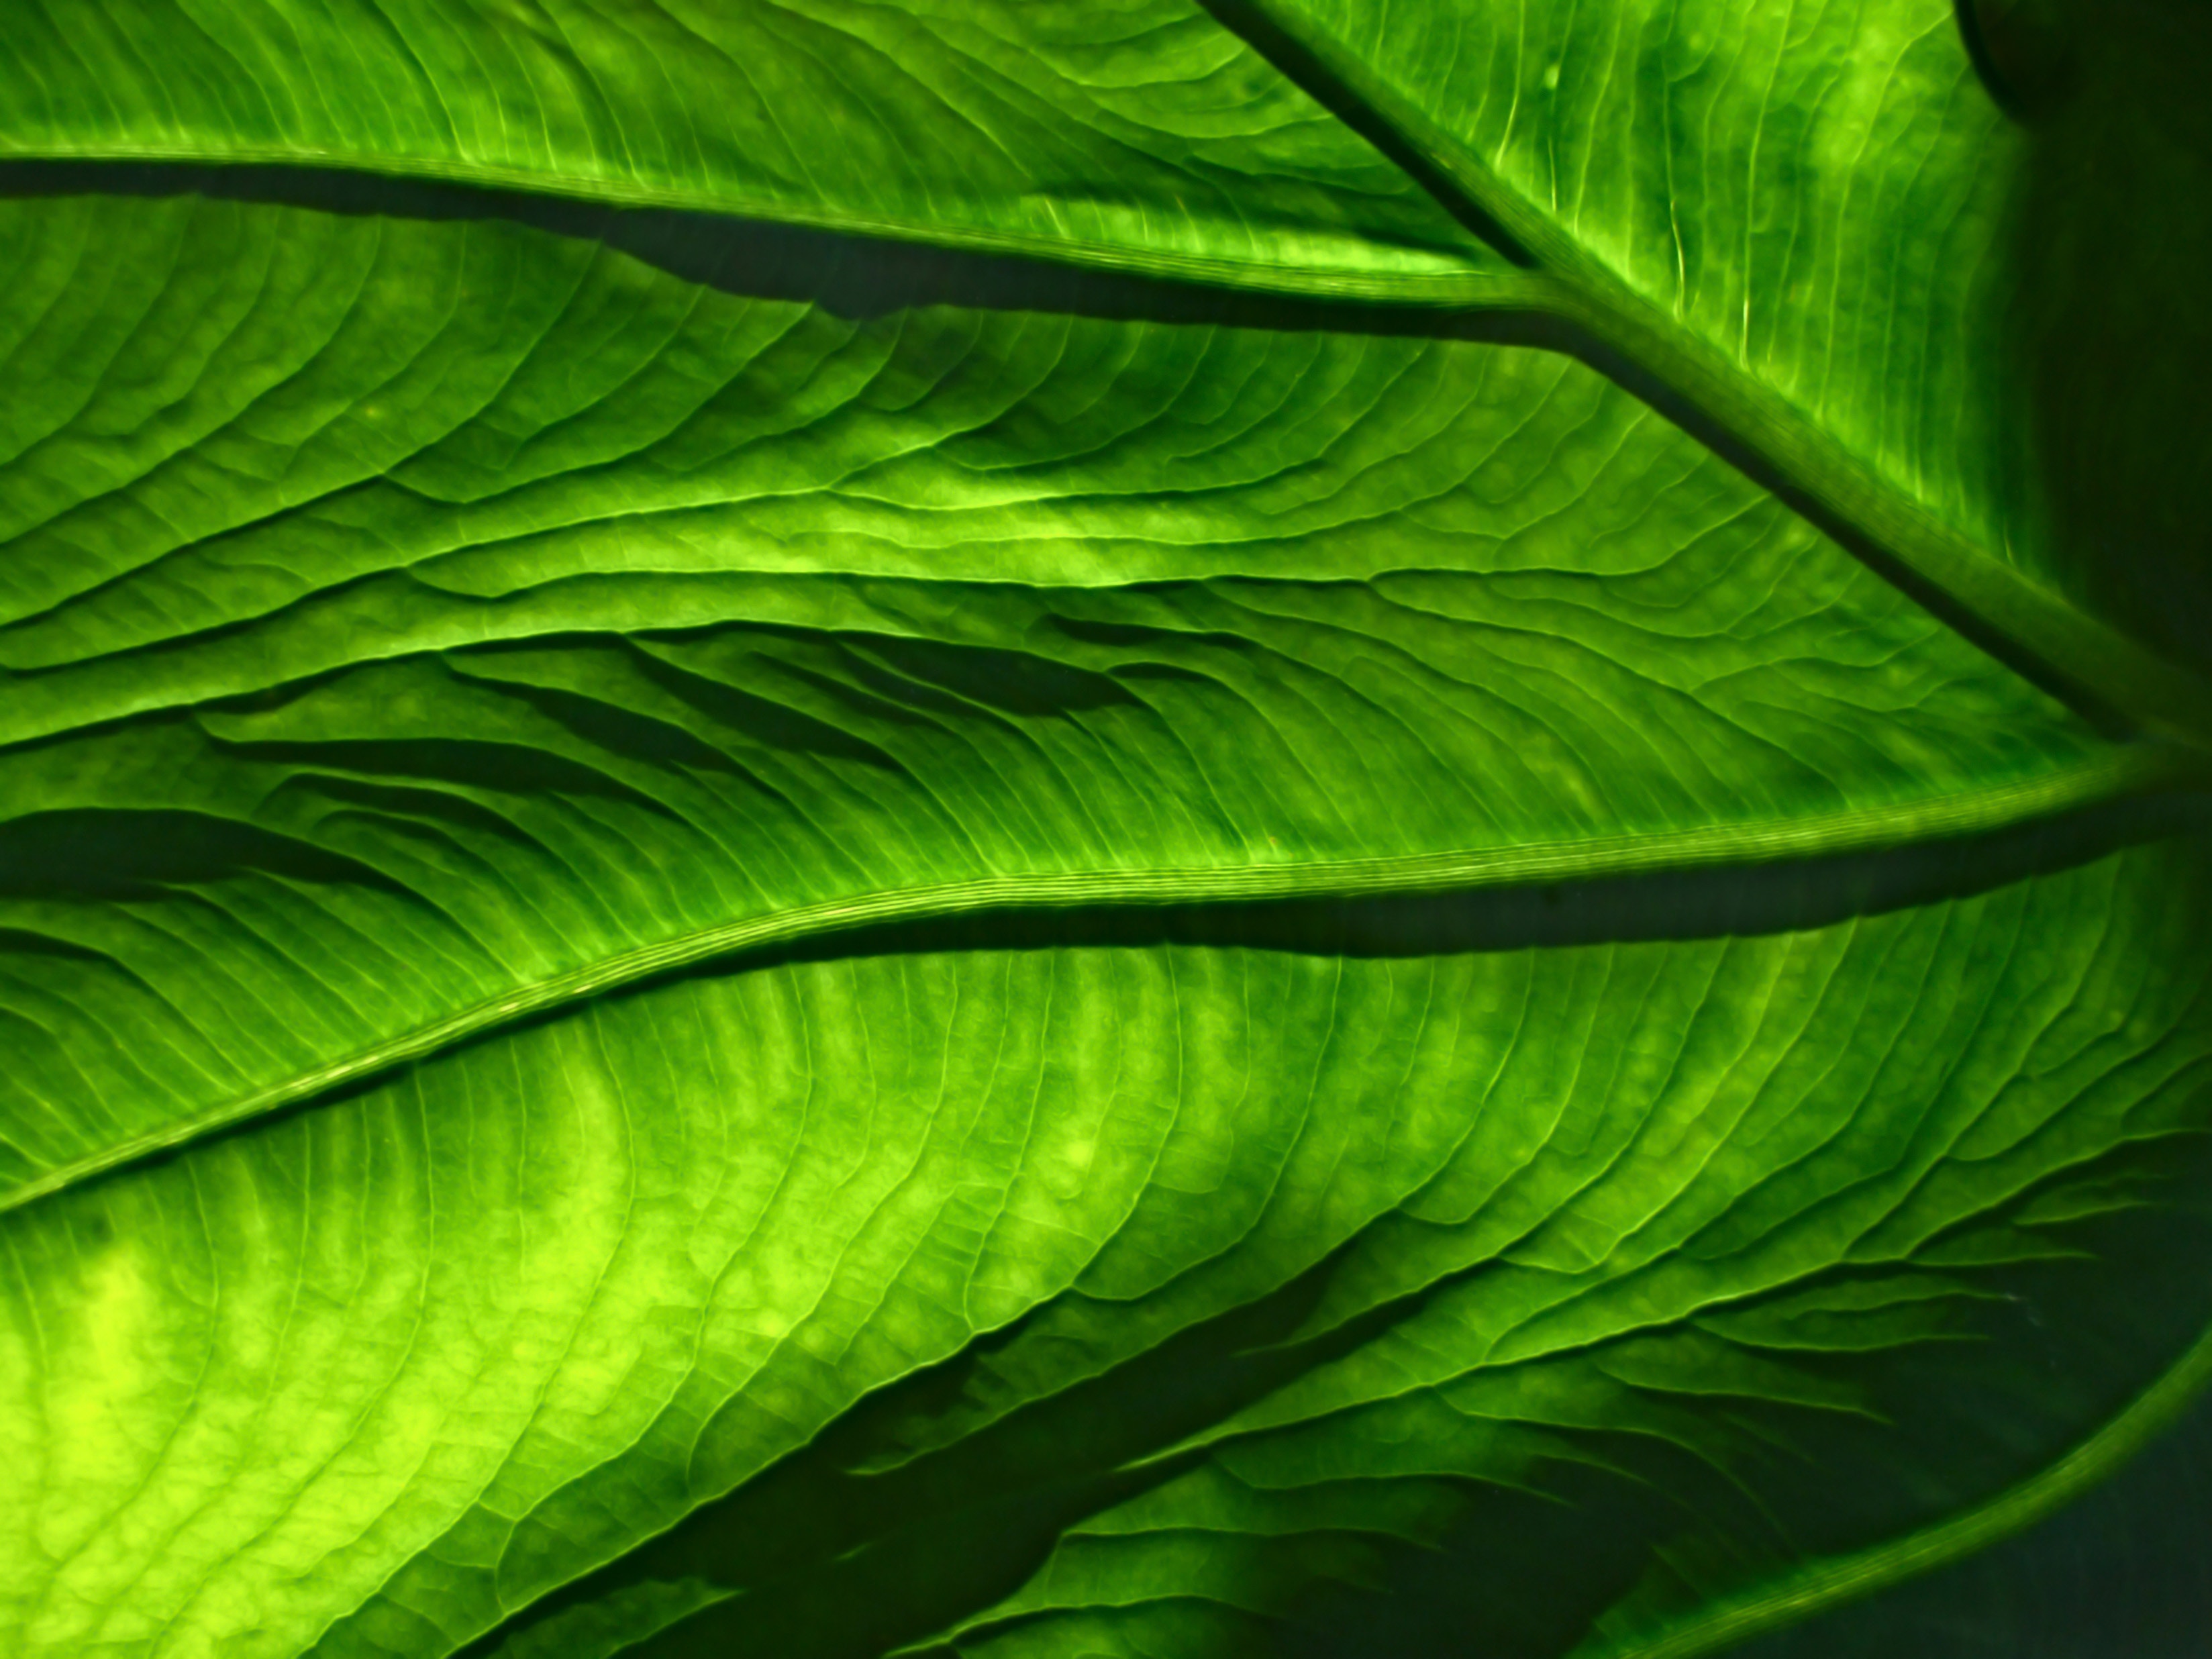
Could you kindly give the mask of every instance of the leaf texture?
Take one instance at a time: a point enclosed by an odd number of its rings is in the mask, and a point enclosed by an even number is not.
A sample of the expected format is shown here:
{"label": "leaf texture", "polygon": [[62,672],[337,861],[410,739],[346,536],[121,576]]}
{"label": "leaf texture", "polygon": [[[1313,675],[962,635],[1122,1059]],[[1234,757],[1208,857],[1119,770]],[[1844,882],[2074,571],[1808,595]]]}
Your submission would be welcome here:
{"label": "leaf texture", "polygon": [[1498,263],[1444,210],[1188,0],[1121,0],[1109,7],[982,3],[902,7],[854,3],[549,5],[526,17],[489,1],[228,7],[149,0],[100,10],[27,0],[11,11],[11,55],[0,85],[0,154],[303,162],[479,181],[513,182],[598,199],[698,206],[784,221],[1006,251],[1045,248],[1087,261],[1280,284],[1286,271],[1358,290],[1395,278],[1450,295]]}
{"label": "leaf texture", "polygon": [[2047,573],[2055,556],[2023,495],[2018,427],[2006,414],[2020,391],[2004,358],[2006,307],[2017,272],[2008,215],[2026,142],[1975,79],[1947,0],[1750,8],[1728,0],[1650,0],[1601,9],[1492,3],[1402,10],[1366,0],[1285,0],[1286,11],[1340,40],[1461,145],[1536,220],[1732,366],[1774,389],[1987,554]]}
{"label": "leaf texture", "polygon": [[[396,228],[179,200],[159,215],[105,201],[30,209],[41,236],[126,272],[234,252],[235,341],[326,339],[260,396],[176,422],[195,441],[153,451],[131,388],[210,376],[168,329],[96,313],[123,337],[110,358],[56,334],[88,390],[66,421],[17,455],[9,497],[55,506],[17,533],[26,574],[48,582],[0,634],[12,681],[11,927],[54,963],[11,980],[26,1060],[15,1073],[14,1173],[30,1182],[377,1049],[447,1014],[739,921],[855,896],[996,878],[1413,856],[1859,815],[1874,837],[1948,794],[2063,782],[2109,749],[2079,718],[1999,667],[1626,395],[1559,356],[1484,344],[936,310],[870,322],[696,288],[623,256],[473,222]],[[280,257],[320,273],[308,295],[260,304]],[[31,336],[82,286],[58,264]],[[88,1080],[98,1105],[53,1110]]]}
{"label": "leaf texture", "polygon": [[[1807,1356],[1962,1334],[1990,1273],[2059,1247],[2027,1196],[2117,1149],[2188,1128],[2209,1040],[2204,985],[2160,969],[2203,921],[2169,858],[2134,854],[1978,899],[1768,936],[1424,955],[1408,960],[1176,945],[837,959],[708,976],[471,1049],[335,1105],[21,1214],[11,1229],[21,1341],[36,1332],[40,1387],[8,1413],[21,1563],[55,1563],[51,1587],[28,1601],[27,1640],[56,1651],[127,1640],[152,1624],[211,1650],[441,1651],[805,1445],[867,1393],[1033,1313],[927,1416],[905,1411],[857,1479],[884,1482],[1093,1377],[1107,1399],[1084,1416],[1115,1448],[1117,1480],[1086,1492],[1059,1462],[1018,1467],[1079,1521],[1058,1543],[1036,1520],[1009,1544],[1047,1557],[998,1607],[974,1609],[952,1641],[994,1646],[1039,1619],[1264,1615],[1270,1574],[1247,1583],[1238,1554],[1364,1529],[1358,1505],[1404,1506],[1393,1532],[1421,1539],[1467,1486],[1542,1490],[1551,1464],[1613,1461],[1574,1443],[1645,1435],[1723,1481],[1796,1460],[1698,1401],[1741,1395],[1818,1444],[1907,1405]],[[1280,1322],[1217,1361],[1217,1397],[1113,1398],[1133,1356],[1256,1304]],[[1823,1481],[1770,1522],[1779,1539],[1723,1535],[1735,1549],[1851,1534]],[[1938,1494],[1976,1497],[2017,1448],[1976,1446]],[[1900,1493],[1869,1480],[1853,1495],[1882,1518],[1927,1511],[1929,1469]],[[936,1636],[931,1598],[885,1610],[901,1639]],[[991,1524],[989,1487],[950,1493],[957,1525]],[[717,1576],[744,1584],[744,1525]],[[1256,1516],[1214,1547],[1223,1505]],[[1401,1483],[1393,1498],[1334,1491],[1334,1483]]]}
{"label": "leaf texture", "polygon": [[2049,1510],[2157,1431],[2212,1368],[2202,1260],[2212,1028],[2200,681],[2062,596],[2071,544],[2031,489],[1999,313],[2021,276],[2003,205],[2018,155],[1940,7],[1215,5],[57,6],[12,0],[0,100],[0,1645],[36,1656],[1219,1656],[1480,1652],[1537,1659],[1688,1658],[1960,1554]]}

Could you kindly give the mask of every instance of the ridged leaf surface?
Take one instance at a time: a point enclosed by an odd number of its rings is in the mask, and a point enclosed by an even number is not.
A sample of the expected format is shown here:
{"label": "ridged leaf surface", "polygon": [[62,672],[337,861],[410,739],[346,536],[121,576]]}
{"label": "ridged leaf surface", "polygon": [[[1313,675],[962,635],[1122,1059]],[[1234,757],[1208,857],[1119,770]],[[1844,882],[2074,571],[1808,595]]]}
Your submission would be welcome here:
{"label": "ridged leaf surface", "polygon": [[1957,1557],[2046,1514],[2154,1435],[2212,1368],[2202,1261],[2212,1032],[2203,682],[2085,609],[2007,388],[2008,179],[2021,155],[1942,7],[1232,5],[7,3],[0,89],[0,1646],[33,1656],[1184,1656],[1475,1653],[1553,1659],[1701,1654]]}

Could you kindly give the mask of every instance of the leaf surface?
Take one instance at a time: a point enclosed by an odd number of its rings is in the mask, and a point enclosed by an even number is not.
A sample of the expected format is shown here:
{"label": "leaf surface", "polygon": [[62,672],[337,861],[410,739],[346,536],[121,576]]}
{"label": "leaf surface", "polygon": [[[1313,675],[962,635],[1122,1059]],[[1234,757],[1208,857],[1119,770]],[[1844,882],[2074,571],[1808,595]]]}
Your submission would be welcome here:
{"label": "leaf surface", "polygon": [[29,0],[17,8],[0,99],[0,155],[305,163],[522,186],[599,200],[688,206],[972,248],[1046,250],[1090,263],[1276,286],[1309,282],[1370,295],[1401,282],[1433,298],[1462,295],[1498,264],[1443,209],[1188,0],[1143,0],[1110,6],[977,4],[552,5],[526,19],[498,3],[229,7],[145,0],[101,10]]}
{"label": "leaf surface", "polygon": [[1698,0],[1618,10],[1018,7],[51,8],[24,2],[0,87],[0,358],[15,395],[0,405],[0,1629],[29,1654],[1695,1654],[1960,1554],[2057,1505],[2179,1411],[2212,1359],[2197,1259],[2211,1031],[2197,680],[2060,595],[2064,539],[2025,488],[2000,376],[2006,137],[1939,9],[1899,1],[1787,20]]}

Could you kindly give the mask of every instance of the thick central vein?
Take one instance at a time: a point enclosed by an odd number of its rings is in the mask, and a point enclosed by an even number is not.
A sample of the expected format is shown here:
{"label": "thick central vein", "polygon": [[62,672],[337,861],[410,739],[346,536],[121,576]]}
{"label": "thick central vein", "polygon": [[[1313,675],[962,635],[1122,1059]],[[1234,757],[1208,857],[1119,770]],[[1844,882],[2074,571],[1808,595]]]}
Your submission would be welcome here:
{"label": "thick central vein", "polygon": [[314,1069],[111,1146],[0,1194],[2,1212],[520,1023],[649,979],[699,964],[872,928],[1006,912],[1134,908],[1172,908],[1275,902],[1384,899],[1624,878],[1874,853],[1999,831],[2118,799],[2209,781],[2197,752],[2160,745],[2130,745],[2054,775],[1948,796],[1793,819],[1388,858],[1231,866],[1106,870],[996,876],[934,885],[872,891],[728,921],[621,952],[477,1003]]}

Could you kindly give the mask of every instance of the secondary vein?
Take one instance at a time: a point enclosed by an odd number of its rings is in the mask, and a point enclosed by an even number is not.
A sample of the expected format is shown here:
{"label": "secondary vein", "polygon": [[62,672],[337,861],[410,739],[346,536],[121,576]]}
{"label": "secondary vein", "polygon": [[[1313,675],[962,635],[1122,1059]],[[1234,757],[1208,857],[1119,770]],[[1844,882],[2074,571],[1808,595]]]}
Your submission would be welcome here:
{"label": "secondary vein", "polygon": [[63,164],[137,161],[183,166],[281,166],[434,181],[474,190],[552,197],[614,207],[672,210],[981,256],[1022,259],[1180,289],[1339,309],[1346,319],[1395,315],[1431,319],[1422,328],[1443,337],[1480,319],[1510,315],[1548,319],[1553,331],[1524,343],[1566,352],[1619,379],[1610,359],[1632,365],[1703,418],[1736,459],[1840,534],[1855,552],[1882,556],[2045,669],[2075,700],[2118,714],[2144,734],[2212,750],[2212,684],[2091,617],[1953,532],[1875,473],[1812,418],[1634,291],[1341,44],[1275,0],[1224,1],[1223,9],[1248,13],[1304,56],[1336,103],[1352,102],[1419,164],[1428,183],[1494,234],[1516,263],[1436,273],[1341,270],[914,222],[678,188],[436,158],[245,148],[222,150],[107,144],[60,150],[0,150],[0,160]]}
{"label": "secondary vein", "polygon": [[1967,615],[2051,669],[2058,678],[2150,733],[2200,747],[2212,747],[2212,684],[2106,625],[1957,535],[1887,483],[1787,398],[1753,377],[1632,289],[1351,50],[1281,0],[1237,0],[1224,10],[1245,10],[1307,59],[1307,73],[1327,77],[1328,102],[1352,105],[1421,163],[1433,186],[1452,191],[1461,210],[1493,225],[1534,267],[1526,304],[1644,369],[1714,422],[1740,451],[1762,463],[1774,481],[1957,605]]}
{"label": "secondary vein", "polygon": [[616,954],[474,1004],[337,1060],[72,1161],[0,1194],[2,1213],[395,1069],[501,1029],[662,975],[714,961],[869,928],[1005,912],[1116,908],[1181,908],[1275,902],[1407,897],[1859,854],[1983,835],[2127,797],[2212,781],[2198,752],[2165,744],[2133,744],[2042,778],[1924,799],[1792,819],[1386,858],[1229,866],[1103,870],[987,877],[966,881],[869,892],[726,922]]}

